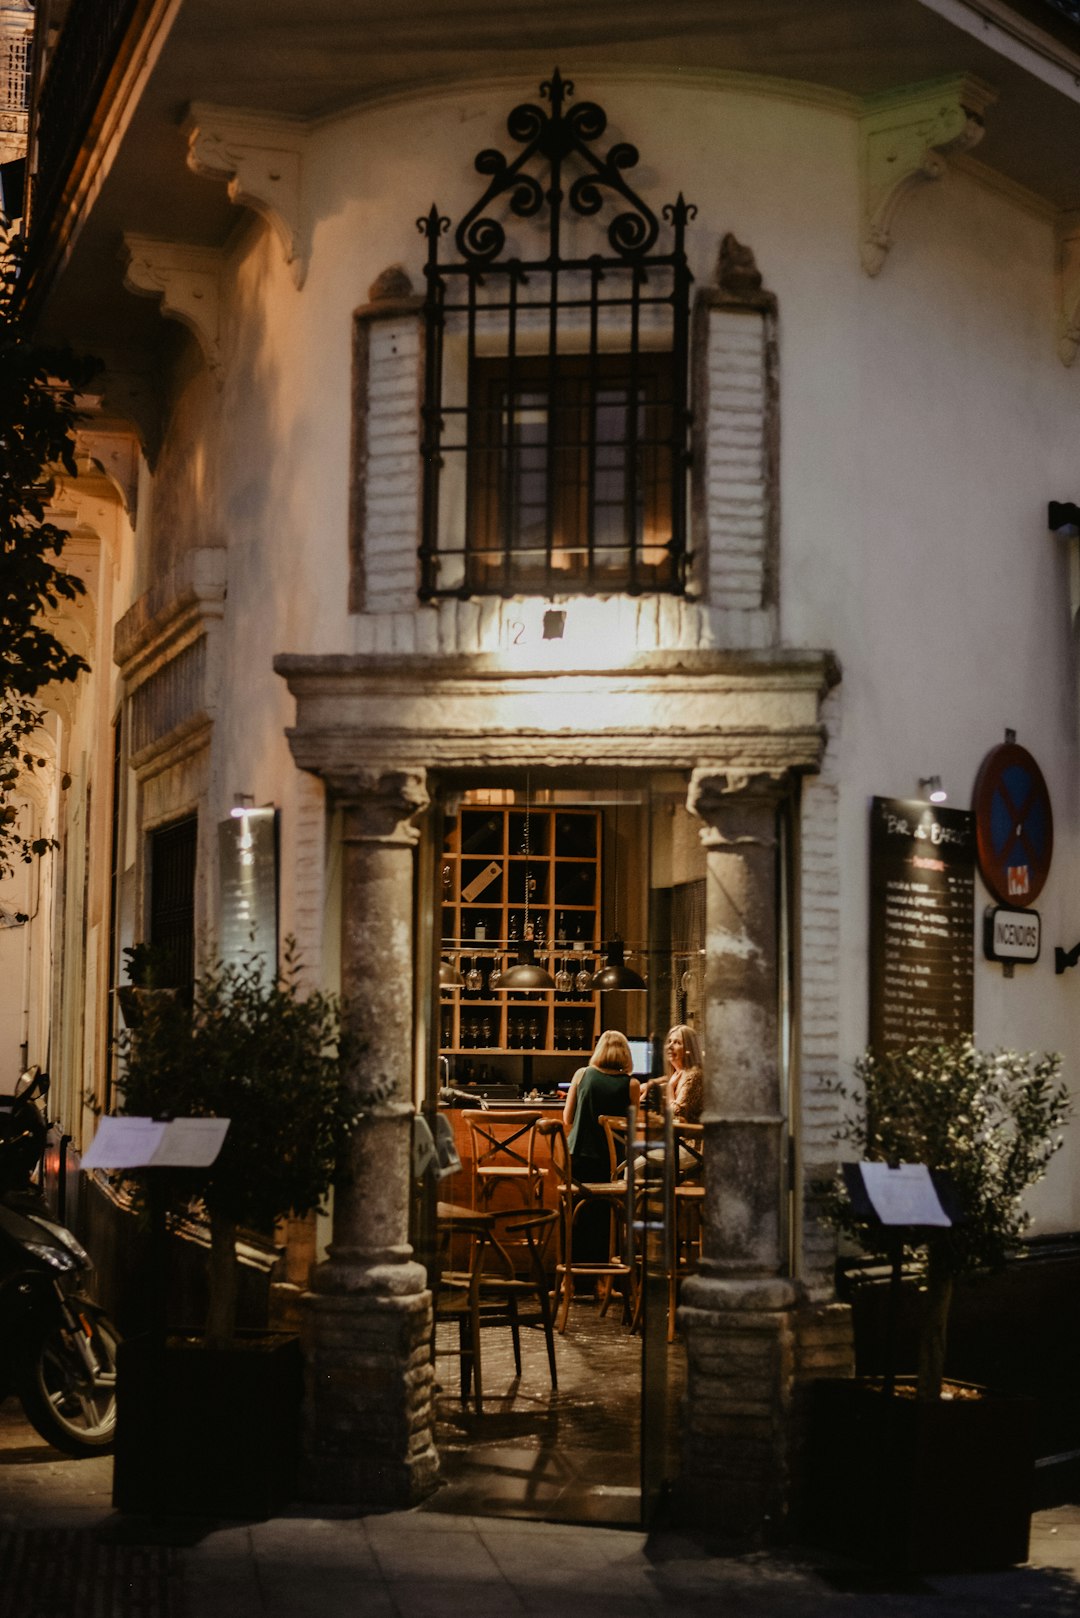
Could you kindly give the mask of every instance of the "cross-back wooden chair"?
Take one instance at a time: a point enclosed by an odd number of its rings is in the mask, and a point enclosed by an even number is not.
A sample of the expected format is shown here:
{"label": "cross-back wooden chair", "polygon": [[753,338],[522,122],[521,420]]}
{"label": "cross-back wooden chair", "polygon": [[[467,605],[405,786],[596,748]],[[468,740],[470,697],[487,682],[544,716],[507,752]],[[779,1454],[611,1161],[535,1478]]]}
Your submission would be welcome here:
{"label": "cross-back wooden chair", "polygon": [[500,1187],[508,1187],[521,1197],[524,1208],[538,1207],[542,1205],[545,1168],[536,1162],[536,1126],[543,1114],[534,1110],[493,1109],[489,1110],[466,1110],[462,1116],[469,1130],[473,1164],[475,1206],[482,1211],[489,1210]]}

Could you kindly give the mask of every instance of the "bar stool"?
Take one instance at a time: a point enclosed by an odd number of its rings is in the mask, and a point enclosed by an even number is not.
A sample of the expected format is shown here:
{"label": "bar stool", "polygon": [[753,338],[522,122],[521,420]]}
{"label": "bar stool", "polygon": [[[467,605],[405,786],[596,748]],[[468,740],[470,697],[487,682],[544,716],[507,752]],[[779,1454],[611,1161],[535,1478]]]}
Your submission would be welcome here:
{"label": "bar stool", "polygon": [[[467,1404],[472,1384],[477,1414],[483,1414],[481,1331],[486,1327],[506,1324],[511,1330],[516,1376],[522,1376],[520,1329],[539,1328],[544,1332],[552,1388],[557,1390],[558,1383],[548,1278],[544,1266],[545,1249],[558,1217],[554,1210],[504,1216],[508,1221],[500,1236],[495,1233],[500,1215],[442,1202],[437,1205],[437,1225],[440,1242],[440,1269],[434,1289],[434,1322],[457,1320],[459,1340],[457,1350],[433,1348],[433,1355],[455,1353],[461,1359],[461,1400]],[[469,1261],[466,1268],[454,1268],[449,1260],[454,1236],[469,1237]],[[536,1300],[537,1314],[530,1316],[521,1312],[521,1304]],[[524,1263],[514,1261],[523,1251]]]}
{"label": "bar stool", "polygon": [[[493,1238],[492,1215],[459,1205],[439,1203],[437,1209],[438,1273],[433,1279],[433,1312],[431,1338],[432,1358],[453,1354],[460,1359],[461,1404],[467,1404],[473,1388],[477,1415],[483,1412],[481,1337],[481,1293],[486,1251]],[[450,1264],[451,1246],[455,1234],[469,1237],[469,1263],[467,1270],[454,1270]],[[456,1320],[458,1328],[458,1345],[456,1349],[439,1349],[437,1338],[438,1324]]]}
{"label": "bar stool", "polygon": [[553,1167],[558,1178],[560,1248],[556,1271],[555,1308],[558,1332],[565,1335],[576,1277],[585,1277],[607,1282],[609,1288],[617,1279],[625,1283],[624,1316],[628,1320],[632,1317],[636,1300],[634,1266],[613,1251],[607,1260],[598,1262],[576,1262],[573,1256],[574,1225],[583,1208],[598,1203],[606,1207],[615,1220],[625,1219],[627,1190],[626,1181],[582,1182],[574,1178],[565,1128],[561,1119],[542,1119],[538,1126],[538,1132],[549,1137]]}

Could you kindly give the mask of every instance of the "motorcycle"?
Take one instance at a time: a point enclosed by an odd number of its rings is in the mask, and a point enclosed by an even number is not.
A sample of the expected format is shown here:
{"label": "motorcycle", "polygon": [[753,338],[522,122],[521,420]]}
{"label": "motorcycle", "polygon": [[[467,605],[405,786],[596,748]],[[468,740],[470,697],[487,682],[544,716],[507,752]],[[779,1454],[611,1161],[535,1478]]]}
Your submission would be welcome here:
{"label": "motorcycle", "polygon": [[72,1233],[52,1217],[32,1177],[44,1149],[46,1126],[41,1108],[49,1089],[48,1075],[33,1068],[22,1075],[13,1095],[0,1096],[0,1399],[16,1394],[30,1423],[48,1444],[80,1458],[107,1453],[113,1444],[116,1416],[115,1384],[118,1332],[83,1287],[93,1267],[88,1254]]}

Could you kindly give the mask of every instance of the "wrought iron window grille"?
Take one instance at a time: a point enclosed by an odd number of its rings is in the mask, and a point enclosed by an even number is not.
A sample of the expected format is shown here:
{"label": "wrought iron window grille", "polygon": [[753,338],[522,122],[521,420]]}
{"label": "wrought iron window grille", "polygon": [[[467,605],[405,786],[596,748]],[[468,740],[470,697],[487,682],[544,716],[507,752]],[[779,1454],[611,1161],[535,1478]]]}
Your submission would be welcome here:
{"label": "wrought iron window grille", "polygon": [[[548,108],[528,101],[514,108],[506,122],[510,137],[523,148],[511,161],[494,148],[479,152],[474,166],[490,183],[453,232],[456,262],[440,262],[439,249],[451,223],[435,206],[416,223],[427,241],[424,400],[422,411],[423,529],[420,598],[485,594],[684,591],[687,573],[688,343],[690,275],[684,246],[686,226],[697,210],[680,195],[657,216],[624,178],[639,162],[635,146],[617,141],[604,155],[592,149],[607,127],[606,113],[593,101],[569,103],[575,88],[556,71],[539,88]],[[505,226],[535,220],[548,207],[545,256],[521,257]],[[608,252],[584,251],[583,238],[608,201],[618,209],[606,227]],[[505,225],[490,210],[503,202]],[[670,235],[669,251],[661,250],[664,225]]]}

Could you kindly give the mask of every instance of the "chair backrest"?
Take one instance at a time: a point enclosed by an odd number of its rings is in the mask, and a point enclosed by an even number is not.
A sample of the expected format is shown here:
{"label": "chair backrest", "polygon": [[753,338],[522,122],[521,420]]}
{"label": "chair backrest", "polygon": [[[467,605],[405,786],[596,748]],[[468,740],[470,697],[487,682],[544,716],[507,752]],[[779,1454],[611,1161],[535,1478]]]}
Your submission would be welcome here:
{"label": "chair backrest", "polygon": [[536,1171],[536,1123],[544,1114],[534,1110],[467,1110],[461,1115],[469,1128],[475,1172],[496,1171],[502,1169],[525,1170],[531,1177]]}
{"label": "chair backrest", "polygon": [[676,1123],[674,1129],[676,1153],[676,1174],[679,1182],[693,1182],[702,1180],[704,1166],[703,1159],[704,1130],[702,1124]]}

